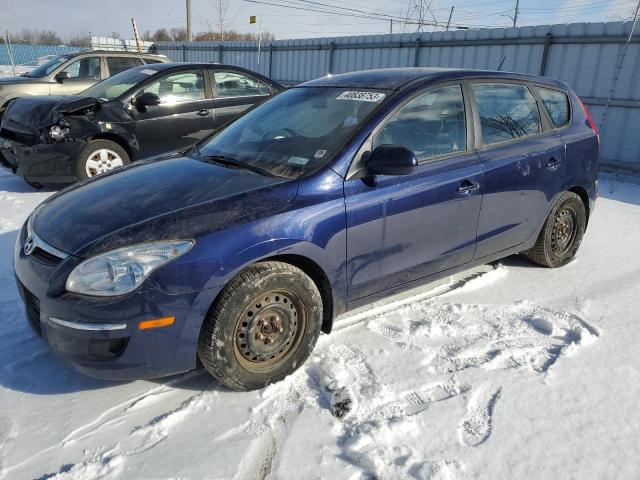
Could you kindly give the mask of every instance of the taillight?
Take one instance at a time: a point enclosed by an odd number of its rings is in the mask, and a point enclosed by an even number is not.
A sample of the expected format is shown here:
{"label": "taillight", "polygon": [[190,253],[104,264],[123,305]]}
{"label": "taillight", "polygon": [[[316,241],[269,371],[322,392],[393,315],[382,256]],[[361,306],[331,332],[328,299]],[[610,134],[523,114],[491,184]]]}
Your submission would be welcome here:
{"label": "taillight", "polygon": [[594,121],[590,112],[588,108],[580,98],[579,100],[585,114],[587,121],[588,126],[591,128],[598,137],[598,142],[599,140],[599,132],[600,134],[598,127]]}

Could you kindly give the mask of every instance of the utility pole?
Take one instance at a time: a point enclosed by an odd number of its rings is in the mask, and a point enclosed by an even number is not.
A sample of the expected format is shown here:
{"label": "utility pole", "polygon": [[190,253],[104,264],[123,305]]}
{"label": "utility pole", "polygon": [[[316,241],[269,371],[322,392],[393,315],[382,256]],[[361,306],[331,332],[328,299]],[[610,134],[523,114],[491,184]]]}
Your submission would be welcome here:
{"label": "utility pole", "polygon": [[449,30],[452,19],[453,14],[454,10],[454,8],[456,7],[452,6],[450,12],[450,13],[446,27],[446,30],[444,31],[448,31]]}
{"label": "utility pole", "polygon": [[516,0],[515,10],[513,20],[513,27],[517,27],[517,21],[519,16],[520,10],[519,8],[520,0]]}
{"label": "utility pole", "polygon": [[393,33],[393,19],[390,19],[390,30],[389,34],[392,35]]}
{"label": "utility pole", "polygon": [[187,41],[191,42],[192,40],[192,23],[191,4],[191,0],[186,0],[186,31]]}

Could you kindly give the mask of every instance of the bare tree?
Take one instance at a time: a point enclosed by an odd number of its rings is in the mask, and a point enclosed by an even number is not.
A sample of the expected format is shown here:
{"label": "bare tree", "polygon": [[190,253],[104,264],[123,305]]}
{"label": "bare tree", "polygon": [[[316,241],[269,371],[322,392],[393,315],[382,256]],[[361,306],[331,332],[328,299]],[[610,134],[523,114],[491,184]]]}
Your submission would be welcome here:
{"label": "bare tree", "polygon": [[89,34],[77,34],[68,38],[66,44],[70,46],[86,47],[91,45],[91,38]]}
{"label": "bare tree", "polygon": [[187,41],[188,37],[187,32],[185,28],[179,27],[181,28],[172,28],[169,33],[173,41]]}
{"label": "bare tree", "polygon": [[[197,33],[194,37],[194,41],[220,41],[222,37],[227,41],[258,41],[258,34],[254,33],[244,33],[233,30],[225,30],[222,35],[218,32],[213,32],[213,31]],[[263,32],[260,36],[263,42],[274,41],[276,36],[269,32]]]}
{"label": "bare tree", "polygon": [[52,45],[60,45],[64,43],[55,31],[36,30],[24,29],[16,34],[10,34],[11,42],[18,44],[29,44],[33,45],[37,44]]}
{"label": "bare tree", "polygon": [[213,0],[214,4],[214,12],[219,34],[220,34],[220,41],[225,41],[225,31],[227,24],[229,20],[229,0]]}

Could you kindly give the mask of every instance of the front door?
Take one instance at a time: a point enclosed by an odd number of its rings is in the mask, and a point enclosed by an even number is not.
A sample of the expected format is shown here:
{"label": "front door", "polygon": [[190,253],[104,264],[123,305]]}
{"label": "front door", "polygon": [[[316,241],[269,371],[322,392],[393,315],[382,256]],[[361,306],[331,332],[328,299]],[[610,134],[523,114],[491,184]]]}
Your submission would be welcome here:
{"label": "front door", "polygon": [[345,182],[349,299],[351,301],[461,265],[472,260],[476,244],[476,229],[481,202],[482,174],[478,156],[470,147],[467,116],[461,86],[454,84],[431,89],[413,98],[396,111],[371,137],[371,148],[384,144],[401,145],[413,151],[421,163],[414,173],[406,176],[378,176],[374,178],[354,178]]}
{"label": "front door", "polygon": [[210,91],[206,86],[203,71],[199,70],[172,72],[149,85],[137,94],[149,92],[159,96],[161,101],[160,105],[148,107],[141,109],[133,107],[133,115],[137,123],[137,133],[140,150],[140,158],[177,150],[193,144],[207,136],[213,129],[213,106]]}
{"label": "front door", "polygon": [[533,237],[547,215],[551,202],[561,185],[565,153],[564,145],[553,130],[544,128],[537,102],[528,87],[519,83],[482,82],[471,84],[480,121],[483,146],[480,153],[484,174],[484,192],[478,227],[478,245],[475,257],[480,258],[520,245]]}

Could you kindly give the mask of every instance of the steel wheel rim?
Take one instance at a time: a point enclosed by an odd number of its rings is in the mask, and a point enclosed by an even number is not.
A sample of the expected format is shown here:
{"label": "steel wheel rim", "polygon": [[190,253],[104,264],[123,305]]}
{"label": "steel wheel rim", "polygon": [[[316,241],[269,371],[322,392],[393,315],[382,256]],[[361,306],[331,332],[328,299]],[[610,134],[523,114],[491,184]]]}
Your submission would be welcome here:
{"label": "steel wheel rim", "polygon": [[105,173],[114,169],[115,168],[123,166],[123,160],[117,153],[109,149],[100,149],[91,153],[85,161],[85,170],[88,177],[93,177]]}
{"label": "steel wheel rim", "polygon": [[560,256],[565,254],[572,248],[577,232],[577,215],[574,209],[567,207],[558,212],[555,218],[553,231],[552,232],[552,249],[555,254]]}
{"label": "steel wheel rim", "polygon": [[252,373],[263,373],[275,370],[285,364],[296,352],[306,331],[307,317],[304,305],[297,295],[287,290],[277,289],[263,293],[255,298],[246,306],[237,320],[234,335],[234,353],[241,366]]}

